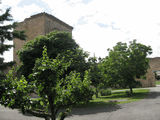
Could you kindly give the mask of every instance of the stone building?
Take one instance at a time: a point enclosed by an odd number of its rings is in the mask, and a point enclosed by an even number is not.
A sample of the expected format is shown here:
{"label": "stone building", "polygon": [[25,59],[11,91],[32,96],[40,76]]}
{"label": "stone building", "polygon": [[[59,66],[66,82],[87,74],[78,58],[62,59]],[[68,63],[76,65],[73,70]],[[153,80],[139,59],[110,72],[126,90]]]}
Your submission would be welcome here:
{"label": "stone building", "polygon": [[142,85],[142,87],[155,87],[155,80],[156,82],[155,76],[151,68],[149,68],[146,74],[146,79],[137,79],[137,81],[140,81]]}
{"label": "stone building", "polygon": [[150,62],[150,67],[154,73],[155,70],[156,71],[160,71],[160,57],[156,57],[154,58],[149,58]]}
{"label": "stone building", "polygon": [[[62,21],[51,15],[46,13],[41,13],[34,15],[29,18],[27,18],[22,22],[18,23],[17,30],[24,30],[26,35],[27,35],[26,41],[22,41],[18,39],[14,39],[14,43],[15,47],[13,51],[13,58],[16,63],[19,64],[19,60],[17,55],[16,53],[18,49],[22,48],[22,47],[27,41],[32,40],[36,37],[40,35],[45,35],[50,32],[56,30],[64,31],[72,33],[73,27],[70,26]],[[136,79],[142,83],[142,87],[151,87],[155,86],[155,76],[153,72],[154,71],[159,71],[160,69],[160,57],[156,57],[158,58],[150,58],[150,67],[146,75],[146,80],[140,79]]]}
{"label": "stone building", "polygon": [[19,30],[24,30],[26,35],[27,36],[26,41],[23,41],[18,39],[14,39],[13,43],[14,43],[15,46],[13,52],[13,59],[18,65],[19,61],[18,57],[16,53],[25,43],[26,42],[30,40],[32,40],[36,37],[40,35],[45,35],[50,32],[55,30],[64,31],[72,33],[73,27],[72,27],[69,25],[60,20],[53,16],[49,14],[45,13],[40,13],[35,15],[34,15],[29,18],[27,18],[22,22],[18,23],[18,25],[16,29]]}
{"label": "stone building", "polygon": [[146,76],[146,80],[140,79],[137,80],[140,81],[142,83],[142,87],[154,87],[155,85],[155,81],[156,81],[155,77],[155,73],[153,72],[160,71],[160,57],[157,57],[153,58],[149,58],[149,62],[150,68],[149,68],[147,73]]}

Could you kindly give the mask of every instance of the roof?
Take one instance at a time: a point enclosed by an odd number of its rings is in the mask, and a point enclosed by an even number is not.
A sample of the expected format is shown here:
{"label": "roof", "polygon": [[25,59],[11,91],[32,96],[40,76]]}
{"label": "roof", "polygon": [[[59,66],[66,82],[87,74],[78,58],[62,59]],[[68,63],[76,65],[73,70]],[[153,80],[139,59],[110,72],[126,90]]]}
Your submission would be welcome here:
{"label": "roof", "polygon": [[24,19],[27,20],[32,19],[37,17],[45,15],[46,16],[54,20],[67,27],[71,29],[73,29],[73,27],[64,22],[52,15],[44,12],[40,13],[33,15],[31,17]]}

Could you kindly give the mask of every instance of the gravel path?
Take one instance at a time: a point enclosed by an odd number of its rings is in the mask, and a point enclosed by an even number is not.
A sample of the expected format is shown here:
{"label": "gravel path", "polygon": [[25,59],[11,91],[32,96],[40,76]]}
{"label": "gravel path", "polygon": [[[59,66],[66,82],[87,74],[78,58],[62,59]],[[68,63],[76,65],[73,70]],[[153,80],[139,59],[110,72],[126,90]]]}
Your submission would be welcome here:
{"label": "gravel path", "polygon": [[[66,118],[65,120],[160,120],[160,87],[152,87],[154,88],[150,88],[150,92],[147,98],[139,101],[130,103],[112,106],[105,106],[90,108],[83,108],[73,109],[72,115]],[[0,120],[44,120],[39,118],[31,116],[25,116],[21,114],[18,110],[14,110],[2,107],[1,105],[0,108]]]}

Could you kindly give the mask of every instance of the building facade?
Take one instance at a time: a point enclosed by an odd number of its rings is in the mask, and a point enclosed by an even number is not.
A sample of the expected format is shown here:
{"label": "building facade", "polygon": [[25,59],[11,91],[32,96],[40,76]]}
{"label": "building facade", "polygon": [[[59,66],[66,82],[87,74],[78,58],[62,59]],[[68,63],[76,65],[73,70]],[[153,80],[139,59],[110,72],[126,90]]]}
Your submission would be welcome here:
{"label": "building facade", "polygon": [[154,58],[149,58],[149,64],[150,66],[146,74],[146,79],[136,79],[141,82],[143,88],[144,87],[155,87],[156,86],[156,82],[155,73],[153,72],[160,71],[160,57],[156,57]]}
{"label": "building facade", "polygon": [[72,27],[69,25],[60,20],[53,16],[49,14],[45,13],[41,13],[37,14],[25,19],[23,22],[18,23],[18,25],[16,29],[22,31],[22,30],[26,32],[25,33],[27,37],[25,41],[20,40],[18,39],[14,39],[13,41],[15,48],[14,46],[13,53],[13,59],[18,65],[19,63],[19,59],[17,55],[17,51],[22,48],[22,47],[27,41],[32,40],[36,37],[40,35],[45,35],[52,31],[56,30],[69,32],[72,33],[73,27]]}

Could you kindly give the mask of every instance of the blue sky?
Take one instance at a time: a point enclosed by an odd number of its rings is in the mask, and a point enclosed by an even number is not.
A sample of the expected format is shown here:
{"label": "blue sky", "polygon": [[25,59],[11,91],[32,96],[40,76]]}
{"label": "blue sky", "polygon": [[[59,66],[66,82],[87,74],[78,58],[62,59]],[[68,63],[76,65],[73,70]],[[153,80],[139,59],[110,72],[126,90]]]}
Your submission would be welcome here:
{"label": "blue sky", "polygon": [[[159,0],[13,0],[2,0],[2,4],[0,6],[3,10],[8,7],[12,8],[11,12],[15,21],[22,21],[26,18],[32,16],[30,15],[36,14],[42,12],[46,12],[56,17],[74,27],[73,33],[73,37],[80,46],[86,51],[90,52],[91,56],[93,56],[94,52],[97,57],[99,56],[104,57],[108,54],[107,51],[108,48],[112,48],[118,41],[124,42],[128,42],[134,39],[146,45],[150,45],[153,49],[153,53],[151,57],[160,56],[160,15],[159,13],[160,9],[159,4]],[[12,52],[8,52],[5,56],[6,60],[11,60]]]}

